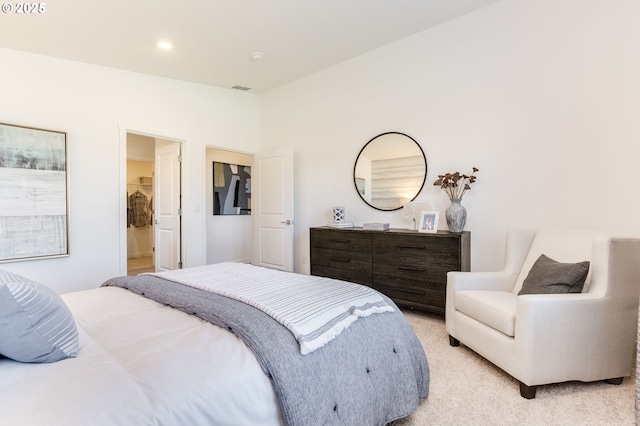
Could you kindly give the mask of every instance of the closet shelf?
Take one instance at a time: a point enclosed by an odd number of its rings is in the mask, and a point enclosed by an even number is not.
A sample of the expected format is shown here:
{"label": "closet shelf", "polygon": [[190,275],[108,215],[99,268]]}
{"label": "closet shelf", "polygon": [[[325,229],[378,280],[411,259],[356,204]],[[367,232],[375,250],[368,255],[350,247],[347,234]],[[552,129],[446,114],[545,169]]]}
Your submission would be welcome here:
{"label": "closet shelf", "polygon": [[147,177],[141,176],[143,177],[139,177],[140,184],[144,186],[152,186],[153,184],[153,178],[151,177]]}

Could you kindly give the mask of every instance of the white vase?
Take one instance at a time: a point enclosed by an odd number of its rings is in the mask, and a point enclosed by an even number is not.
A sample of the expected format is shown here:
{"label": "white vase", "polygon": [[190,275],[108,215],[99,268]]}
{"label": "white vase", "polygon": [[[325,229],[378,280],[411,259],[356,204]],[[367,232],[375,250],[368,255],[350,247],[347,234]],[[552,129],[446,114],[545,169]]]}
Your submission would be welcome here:
{"label": "white vase", "polygon": [[451,205],[445,210],[445,215],[448,227],[450,232],[462,232],[464,228],[466,221],[467,212],[465,207],[461,203],[461,198],[450,198]]}

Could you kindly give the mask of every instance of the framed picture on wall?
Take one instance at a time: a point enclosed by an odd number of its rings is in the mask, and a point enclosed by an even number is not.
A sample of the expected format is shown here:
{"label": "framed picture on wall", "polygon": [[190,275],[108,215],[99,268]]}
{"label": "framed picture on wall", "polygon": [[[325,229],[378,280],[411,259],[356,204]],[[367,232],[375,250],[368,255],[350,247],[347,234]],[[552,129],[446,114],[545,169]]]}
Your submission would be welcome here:
{"label": "framed picture on wall", "polygon": [[0,209],[0,262],[16,261],[69,255],[68,235],[69,219],[67,136],[66,132],[55,131],[3,123],[0,123]]}
{"label": "framed picture on wall", "polygon": [[438,229],[439,212],[435,211],[422,211],[418,231],[420,232],[431,233],[436,233]]}
{"label": "framed picture on wall", "polygon": [[246,166],[213,161],[213,215],[251,215],[251,166]]}

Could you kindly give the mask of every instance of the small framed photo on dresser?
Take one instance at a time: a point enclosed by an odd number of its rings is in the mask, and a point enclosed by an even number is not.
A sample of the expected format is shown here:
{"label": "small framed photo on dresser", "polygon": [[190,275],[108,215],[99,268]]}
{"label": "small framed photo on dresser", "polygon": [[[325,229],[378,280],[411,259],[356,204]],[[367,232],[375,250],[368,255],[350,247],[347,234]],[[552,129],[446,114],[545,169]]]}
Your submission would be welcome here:
{"label": "small framed photo on dresser", "polygon": [[422,211],[418,229],[419,232],[430,233],[436,233],[438,229],[438,224],[439,212],[435,211]]}

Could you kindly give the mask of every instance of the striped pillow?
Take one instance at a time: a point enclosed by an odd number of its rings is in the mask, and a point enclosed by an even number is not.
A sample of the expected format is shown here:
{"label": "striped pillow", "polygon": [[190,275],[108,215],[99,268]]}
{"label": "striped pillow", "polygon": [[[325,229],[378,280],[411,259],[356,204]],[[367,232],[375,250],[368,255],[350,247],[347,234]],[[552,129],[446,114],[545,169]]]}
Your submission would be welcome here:
{"label": "striped pillow", "polygon": [[0,354],[17,361],[25,362],[44,363],[55,362],[68,357],[76,357],[78,350],[78,333],[73,316],[61,298],[50,288],[15,274],[0,269]]}

